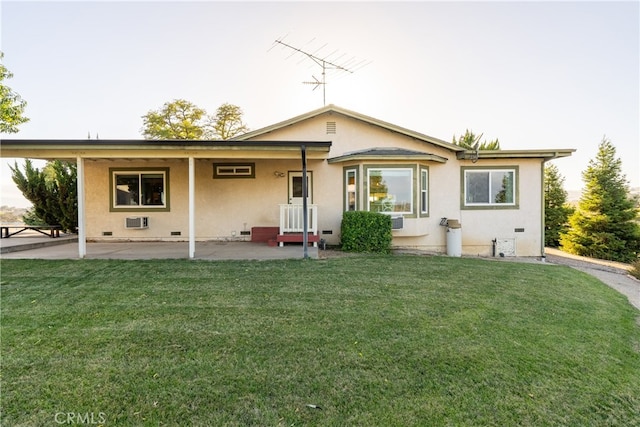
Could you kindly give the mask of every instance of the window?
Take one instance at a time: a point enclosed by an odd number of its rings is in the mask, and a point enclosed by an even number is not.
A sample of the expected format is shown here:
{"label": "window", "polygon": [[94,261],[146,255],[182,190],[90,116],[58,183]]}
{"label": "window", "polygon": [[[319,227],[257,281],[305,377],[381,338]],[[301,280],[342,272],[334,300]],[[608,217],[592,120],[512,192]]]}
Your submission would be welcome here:
{"label": "window", "polygon": [[516,169],[464,169],[464,205],[468,207],[479,206],[493,206],[497,207],[504,206],[516,206]]}
{"label": "window", "polygon": [[232,164],[214,164],[213,178],[255,178],[255,163],[248,163],[238,164],[234,163]]}
{"label": "window", "polygon": [[357,173],[356,169],[349,169],[345,171],[345,207],[345,211],[357,211]]}
{"label": "window", "polygon": [[408,214],[413,213],[413,175],[414,169],[410,168],[367,168],[368,194],[368,211],[387,213]]}
{"label": "window", "polygon": [[110,169],[111,192],[111,209],[128,211],[133,210],[169,210],[168,195],[168,178],[169,172],[168,168],[144,170]]}
{"label": "window", "polygon": [[428,169],[424,168],[420,170],[420,214],[428,214]]}

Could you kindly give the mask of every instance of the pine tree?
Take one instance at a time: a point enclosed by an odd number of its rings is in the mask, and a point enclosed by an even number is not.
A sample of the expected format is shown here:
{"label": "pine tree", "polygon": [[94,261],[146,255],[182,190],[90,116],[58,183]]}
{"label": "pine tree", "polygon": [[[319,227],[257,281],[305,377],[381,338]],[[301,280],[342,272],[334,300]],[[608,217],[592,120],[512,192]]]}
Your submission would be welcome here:
{"label": "pine tree", "polygon": [[573,213],[573,209],[567,205],[567,193],[563,187],[565,178],[560,173],[556,165],[550,164],[545,166],[544,175],[545,226],[545,246],[552,247],[558,247],[560,243],[560,235],[567,232],[568,228],[567,223],[569,215]]}
{"label": "pine tree", "polygon": [[605,137],[600,144],[596,158],[590,161],[588,167],[583,173],[585,188],[581,197],[578,208],[569,219],[570,229],[566,234],[561,235],[560,242],[563,250],[579,255],[623,262],[631,262],[637,259],[640,249],[640,227],[635,221],[637,216],[636,202],[630,195],[627,181],[621,170],[621,160],[616,158],[616,151],[614,145]]}
{"label": "pine tree", "polygon": [[33,209],[23,218],[29,225],[60,225],[65,232],[76,232],[78,223],[77,206],[77,172],[75,163],[57,160],[49,162],[42,170],[34,167],[30,159],[26,159],[23,173],[16,162],[11,168],[13,180],[25,197],[33,204]]}

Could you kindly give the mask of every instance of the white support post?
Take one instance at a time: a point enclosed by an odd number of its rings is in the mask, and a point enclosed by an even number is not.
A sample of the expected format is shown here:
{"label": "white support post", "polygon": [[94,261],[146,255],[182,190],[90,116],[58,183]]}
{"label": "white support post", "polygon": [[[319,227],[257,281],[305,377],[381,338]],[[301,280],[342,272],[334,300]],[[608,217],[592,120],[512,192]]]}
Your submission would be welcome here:
{"label": "white support post", "polygon": [[85,205],[85,183],[84,160],[81,156],[77,156],[77,187],[78,209],[78,238],[79,258],[84,259],[87,253],[86,246],[86,228]]}
{"label": "white support post", "polygon": [[195,159],[191,156],[189,159],[189,181],[188,185],[189,201],[189,207],[188,211],[189,221],[189,258],[191,259],[195,258]]}

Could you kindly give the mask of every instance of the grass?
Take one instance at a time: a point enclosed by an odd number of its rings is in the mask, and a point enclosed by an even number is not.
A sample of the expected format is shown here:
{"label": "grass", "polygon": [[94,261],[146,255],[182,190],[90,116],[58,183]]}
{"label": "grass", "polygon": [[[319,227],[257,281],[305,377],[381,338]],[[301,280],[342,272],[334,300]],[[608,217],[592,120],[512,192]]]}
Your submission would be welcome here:
{"label": "grass", "polygon": [[57,425],[69,419],[106,426],[253,426],[375,426],[480,426],[629,426],[640,425],[640,328],[637,311],[623,297],[589,275],[561,266],[399,255],[393,256],[360,256],[337,259],[252,262],[69,260],[65,261],[3,260],[1,265],[2,387],[2,425],[23,426]]}

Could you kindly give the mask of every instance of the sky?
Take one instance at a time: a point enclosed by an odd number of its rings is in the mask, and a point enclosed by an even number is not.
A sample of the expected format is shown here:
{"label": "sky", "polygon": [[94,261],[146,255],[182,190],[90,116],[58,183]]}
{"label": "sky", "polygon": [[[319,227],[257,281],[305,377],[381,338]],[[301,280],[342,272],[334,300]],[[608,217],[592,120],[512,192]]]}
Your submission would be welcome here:
{"label": "sky", "polygon": [[[142,115],[176,99],[185,99],[213,114],[224,102],[242,107],[245,122],[252,131],[324,106],[323,87],[303,83],[323,78],[321,67],[310,58],[274,41],[281,41],[346,69],[327,69],[325,91],[326,102],[447,141],[469,129],[487,141],[499,139],[502,149],[576,148],[572,157],[555,160],[569,192],[583,188],[582,175],[604,137],[612,141],[630,187],[640,187],[640,2],[558,2],[552,1],[434,2],[323,2],[105,1],[0,1],[0,49],[4,54],[3,63],[15,76],[4,82],[27,101],[26,115],[31,119],[16,134],[0,135],[4,139],[87,139],[141,139]],[[7,163],[14,159],[1,159],[0,205],[29,207],[13,183]]]}

